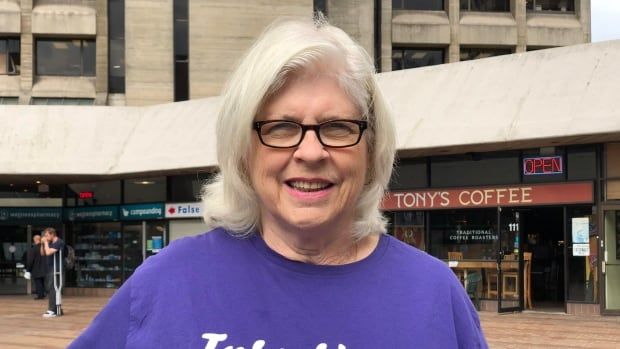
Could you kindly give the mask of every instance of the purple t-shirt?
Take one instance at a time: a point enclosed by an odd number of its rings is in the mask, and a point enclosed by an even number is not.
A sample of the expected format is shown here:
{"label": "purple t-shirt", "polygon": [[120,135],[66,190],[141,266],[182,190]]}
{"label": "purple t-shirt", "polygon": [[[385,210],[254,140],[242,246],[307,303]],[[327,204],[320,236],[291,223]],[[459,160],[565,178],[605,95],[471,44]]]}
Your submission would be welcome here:
{"label": "purple t-shirt", "polygon": [[157,255],[149,258],[115,294],[86,330],[69,348],[123,348],[286,349],[429,348],[487,348],[477,314],[463,288],[449,268],[442,262],[387,235],[382,235],[376,248],[367,258],[351,264],[339,266],[320,266],[288,260],[270,249],[258,234],[246,239],[233,238],[221,228],[211,232],[176,241]]}

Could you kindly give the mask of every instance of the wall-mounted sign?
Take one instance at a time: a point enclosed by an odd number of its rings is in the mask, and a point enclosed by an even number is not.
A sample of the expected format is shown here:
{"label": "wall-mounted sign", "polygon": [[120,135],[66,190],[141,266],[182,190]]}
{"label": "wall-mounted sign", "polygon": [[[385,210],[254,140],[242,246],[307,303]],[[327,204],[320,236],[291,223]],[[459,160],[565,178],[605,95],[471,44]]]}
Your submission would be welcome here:
{"label": "wall-mounted sign", "polygon": [[589,256],[590,254],[590,248],[589,244],[575,244],[572,246],[573,256]]}
{"label": "wall-mounted sign", "polygon": [[79,198],[82,199],[90,199],[94,198],[94,192],[90,191],[81,191],[83,192],[79,192]]}
{"label": "wall-mounted sign", "polygon": [[65,209],[65,218],[70,221],[115,221],[119,219],[119,210],[118,206],[96,206],[94,207],[82,207]]}
{"label": "wall-mounted sign", "polygon": [[553,156],[549,157],[543,157],[523,158],[523,174],[527,176],[532,175],[560,174],[563,173],[563,165],[561,156]]}
{"label": "wall-mounted sign", "polygon": [[183,203],[165,204],[165,218],[183,218],[198,217],[202,217],[202,203],[198,202],[192,202],[188,203]]}
{"label": "wall-mounted sign", "polygon": [[578,217],[576,218],[572,218],[571,222],[572,228],[572,240],[573,244],[589,244],[589,228],[590,226],[588,217]]}
{"label": "wall-mounted sign", "polygon": [[156,219],[160,219],[164,218],[164,204],[160,203],[155,203],[151,204],[142,204],[126,205],[120,206],[120,216],[121,220],[137,220]]}
{"label": "wall-mounted sign", "polygon": [[60,207],[47,207],[39,208],[17,207],[10,208],[0,208],[0,222],[5,223],[14,224],[27,223],[25,224],[34,223],[50,223],[61,222],[62,215],[62,211]]}
{"label": "wall-mounted sign", "polygon": [[420,210],[459,208],[472,208],[506,206],[506,207],[560,204],[593,203],[593,182],[572,182],[571,183],[522,185],[495,187],[483,187],[415,190],[411,191],[388,192],[381,205],[382,210]]}

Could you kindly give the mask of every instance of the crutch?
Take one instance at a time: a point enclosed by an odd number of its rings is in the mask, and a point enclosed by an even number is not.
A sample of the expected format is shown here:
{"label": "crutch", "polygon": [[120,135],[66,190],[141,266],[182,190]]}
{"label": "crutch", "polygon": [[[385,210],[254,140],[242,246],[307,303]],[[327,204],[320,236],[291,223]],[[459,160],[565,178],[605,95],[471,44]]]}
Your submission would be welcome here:
{"label": "crutch", "polygon": [[56,263],[56,257],[53,258],[54,268],[53,276],[54,280],[54,287],[56,294],[56,316],[62,316],[62,286],[63,288],[62,279],[62,249],[59,249],[59,263]]}

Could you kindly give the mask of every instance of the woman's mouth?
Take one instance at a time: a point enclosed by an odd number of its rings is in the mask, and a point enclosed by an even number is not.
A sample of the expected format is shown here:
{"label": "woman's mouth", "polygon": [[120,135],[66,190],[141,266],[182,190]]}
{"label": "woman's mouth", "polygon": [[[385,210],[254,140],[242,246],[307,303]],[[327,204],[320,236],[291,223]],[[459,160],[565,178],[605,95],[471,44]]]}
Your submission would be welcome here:
{"label": "woman's mouth", "polygon": [[288,186],[296,190],[304,192],[315,192],[327,189],[333,185],[332,183],[324,181],[306,181],[293,180],[285,182]]}

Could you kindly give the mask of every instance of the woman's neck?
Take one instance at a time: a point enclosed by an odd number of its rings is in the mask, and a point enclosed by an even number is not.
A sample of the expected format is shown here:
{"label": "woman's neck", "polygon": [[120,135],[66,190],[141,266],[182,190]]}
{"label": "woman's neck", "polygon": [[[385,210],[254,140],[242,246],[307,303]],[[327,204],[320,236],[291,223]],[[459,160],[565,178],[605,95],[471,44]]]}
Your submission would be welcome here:
{"label": "woman's neck", "polygon": [[317,229],[314,231],[295,231],[284,229],[271,225],[267,225],[261,230],[261,234],[266,244],[277,253],[288,259],[310,264],[321,265],[340,265],[352,263],[363,259],[372,253],[378,242],[378,235],[374,234],[360,239],[355,239],[350,230],[344,230],[331,234],[326,232],[322,229]]}

